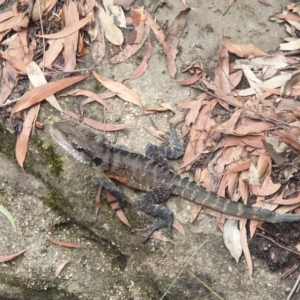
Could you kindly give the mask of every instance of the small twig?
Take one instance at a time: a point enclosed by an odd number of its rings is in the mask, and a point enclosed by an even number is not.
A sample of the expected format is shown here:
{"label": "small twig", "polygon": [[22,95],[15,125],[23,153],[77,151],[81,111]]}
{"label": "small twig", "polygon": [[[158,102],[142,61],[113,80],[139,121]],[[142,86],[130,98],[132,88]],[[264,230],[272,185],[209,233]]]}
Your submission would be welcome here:
{"label": "small twig", "polygon": [[281,245],[275,241],[271,238],[259,233],[257,233],[255,234],[261,237],[265,238],[269,240],[279,247],[292,253],[298,256],[300,256],[300,253],[299,253],[288,248]]}
{"label": "small twig", "polygon": [[178,279],[181,275],[184,270],[188,264],[194,256],[197,252],[198,253],[200,248],[204,246],[207,242],[212,240],[212,238],[213,234],[211,234],[203,243],[199,245],[199,246],[192,254],[186,262],[182,268],[179,273],[175,278],[171,284],[160,299],[161,300],[165,299],[164,298],[167,294],[174,284]]}
{"label": "small twig", "polygon": [[214,295],[215,295],[218,299],[223,300],[225,299],[220,296],[215,292],[208,286],[202,281],[197,277],[189,270],[186,270],[194,277],[203,285]]}
{"label": "small twig", "polygon": [[280,278],[284,279],[298,269],[299,265],[297,264],[295,264],[292,268],[288,270],[284,273],[282,274]]}
{"label": "small twig", "polygon": [[17,102],[20,98],[16,98],[18,99],[10,100],[8,99],[4,104],[0,105],[0,108],[7,106],[8,106],[13,103]]}
{"label": "small twig", "polygon": [[286,300],[290,300],[294,292],[299,284],[300,280],[300,275],[299,275],[291,291]]}

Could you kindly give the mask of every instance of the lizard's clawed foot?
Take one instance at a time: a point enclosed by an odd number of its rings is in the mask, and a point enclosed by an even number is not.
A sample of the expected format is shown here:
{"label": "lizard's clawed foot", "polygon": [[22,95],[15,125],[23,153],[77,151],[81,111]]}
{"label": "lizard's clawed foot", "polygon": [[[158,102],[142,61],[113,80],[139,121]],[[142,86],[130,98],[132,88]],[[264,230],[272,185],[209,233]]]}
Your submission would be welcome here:
{"label": "lizard's clawed foot", "polygon": [[150,230],[150,231],[143,241],[143,243],[146,243],[153,234],[156,231],[162,228],[167,227],[168,227],[169,231],[169,236],[172,240],[172,231],[173,215],[171,219],[164,220],[160,219],[156,220],[153,224],[145,228],[139,229],[135,229],[132,231],[137,232],[145,232]]}

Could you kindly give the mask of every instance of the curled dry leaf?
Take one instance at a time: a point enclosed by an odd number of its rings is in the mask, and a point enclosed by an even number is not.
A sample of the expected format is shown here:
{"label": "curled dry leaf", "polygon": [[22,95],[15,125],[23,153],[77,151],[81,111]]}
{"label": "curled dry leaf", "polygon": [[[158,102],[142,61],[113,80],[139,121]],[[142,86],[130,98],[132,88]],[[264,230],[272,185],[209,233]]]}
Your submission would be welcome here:
{"label": "curled dry leaf", "polygon": [[63,268],[69,263],[70,263],[70,260],[65,260],[67,261],[64,261],[56,268],[55,273],[55,278],[59,276]]}
{"label": "curled dry leaf", "polygon": [[230,52],[235,54],[240,57],[244,57],[255,56],[253,57],[268,55],[267,53],[261,50],[252,44],[240,45],[232,43],[223,37],[222,39],[223,43],[223,44],[227,49]]}
{"label": "curled dry leaf", "polygon": [[94,71],[92,72],[95,78],[104,86],[111,91],[117,93],[117,96],[124,100],[139,106],[142,107],[142,103],[138,94],[128,88],[124,85],[111,79],[104,77],[98,73]]}
{"label": "curled dry leaf", "polygon": [[51,240],[53,239],[46,239],[53,244],[58,245],[63,247],[72,248],[80,248],[82,247],[73,243],[61,241]]}
{"label": "curled dry leaf", "polygon": [[24,249],[16,253],[10,255],[2,256],[0,254],[0,263],[3,262],[9,261],[12,260],[18,256],[22,254],[31,248],[27,248],[25,249]]}
{"label": "curled dry leaf", "polygon": [[292,91],[293,86],[298,82],[300,81],[300,71],[296,71],[291,75],[290,79],[285,82],[282,86],[280,90],[280,96],[282,97],[286,96],[290,96]]}

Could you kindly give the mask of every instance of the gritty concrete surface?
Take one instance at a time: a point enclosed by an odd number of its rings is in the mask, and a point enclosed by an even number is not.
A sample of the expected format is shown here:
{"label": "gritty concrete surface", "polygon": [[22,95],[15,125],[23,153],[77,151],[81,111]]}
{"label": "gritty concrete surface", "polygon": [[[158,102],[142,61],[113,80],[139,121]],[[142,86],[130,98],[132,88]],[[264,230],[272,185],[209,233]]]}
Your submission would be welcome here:
{"label": "gritty concrete surface", "polygon": [[[124,225],[112,215],[111,210],[104,203],[98,217],[94,216],[94,197],[98,180],[92,169],[75,161],[61,149],[54,146],[55,152],[63,161],[63,171],[57,176],[49,164],[49,151],[52,142],[48,130],[51,123],[65,118],[52,109],[48,104],[43,104],[38,120],[45,122],[45,130],[39,132],[33,137],[25,166],[26,177],[11,154],[14,143],[13,137],[5,131],[1,132],[0,179],[0,204],[5,206],[15,217],[19,233],[14,232],[5,217],[0,214],[0,251],[1,255],[13,253],[25,248],[29,250],[11,262],[0,264],[0,299],[160,299],[169,288],[165,299],[216,299],[213,293],[203,286],[202,282],[224,299],[255,299],[284,299],[296,279],[280,280],[280,273],[270,273],[264,263],[254,258],[253,285],[249,279],[244,258],[237,264],[229,255],[213,219],[202,213],[194,224],[187,223],[192,206],[183,199],[172,197],[167,205],[185,227],[186,238],[174,233],[175,246],[157,241],[151,241],[145,245]],[[223,18],[222,14],[226,11],[229,0],[216,1],[188,1],[193,9],[188,16],[185,30],[180,42],[180,51],[177,61],[178,72],[176,80],[169,77],[161,46],[151,34],[153,52],[147,72],[139,79],[124,82],[127,86],[139,94],[145,107],[158,106],[162,103],[169,103],[173,106],[179,102],[195,99],[197,92],[191,88],[179,86],[176,81],[187,77],[179,71],[186,62],[199,61],[203,63],[209,76],[213,74],[222,35],[236,43],[252,43],[267,51],[275,51],[285,34],[284,28],[275,23],[269,22],[268,18],[281,10],[289,1],[271,1],[272,7],[265,7],[257,1],[238,0]],[[145,131],[144,126],[150,125],[149,116],[140,116],[141,110],[137,107],[118,99],[107,100],[109,107],[106,117],[108,123],[130,123],[128,127],[117,135],[117,143],[141,153],[148,142],[159,143]],[[134,57],[120,64],[111,66],[106,59],[97,71],[103,75],[120,81],[133,71],[140,61]],[[150,223],[152,218],[137,210],[136,201],[141,193],[124,188],[129,204],[125,212],[133,228],[142,227]],[[184,7],[181,1],[169,1],[170,7],[164,6],[158,9],[155,15],[161,24],[168,20],[170,24],[174,18]],[[163,130],[167,130],[172,112],[152,114],[153,121]],[[86,116],[102,120],[102,109],[97,103],[87,107]],[[49,243],[49,239],[62,240],[82,245],[80,249],[63,248]],[[99,85],[95,80],[90,79],[78,85],[87,89],[96,90]],[[78,100],[70,99],[59,100],[64,108],[73,109]],[[65,259],[70,261],[58,277],[54,276],[56,269]],[[143,4],[149,12],[155,7],[154,1],[137,1],[138,6]],[[106,134],[107,141],[114,142],[116,134]],[[49,232],[51,223],[56,227],[54,233]]]}

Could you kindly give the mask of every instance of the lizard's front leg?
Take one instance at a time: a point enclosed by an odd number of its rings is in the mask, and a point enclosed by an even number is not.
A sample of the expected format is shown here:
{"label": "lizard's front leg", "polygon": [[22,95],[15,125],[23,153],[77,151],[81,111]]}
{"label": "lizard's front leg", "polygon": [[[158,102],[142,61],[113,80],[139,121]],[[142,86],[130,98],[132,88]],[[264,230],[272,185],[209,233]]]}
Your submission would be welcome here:
{"label": "lizard's front leg", "polygon": [[101,172],[99,176],[99,183],[111,194],[116,198],[119,203],[119,205],[115,210],[115,211],[123,207],[124,207],[125,203],[124,194],[122,190],[109,178],[102,172]]}
{"label": "lizard's front leg", "polygon": [[159,217],[153,224],[145,228],[141,229],[135,229],[135,231],[146,231],[150,230],[150,232],[143,241],[144,244],[151,236],[155,231],[161,229],[159,228],[168,227],[169,229],[169,234],[172,239],[172,233],[173,213],[167,208],[163,206],[158,204],[163,202],[167,200],[170,196],[170,192],[167,188],[159,187],[147,192],[140,198],[138,202],[139,208],[145,212],[155,216]]}
{"label": "lizard's front leg", "polygon": [[183,156],[185,151],[184,146],[179,140],[176,132],[174,127],[170,125],[170,133],[169,131],[167,138],[166,136],[167,144],[163,144],[159,146],[154,145],[149,143],[146,147],[145,155],[162,164],[166,164],[165,163],[166,158],[171,159],[177,159]]}

